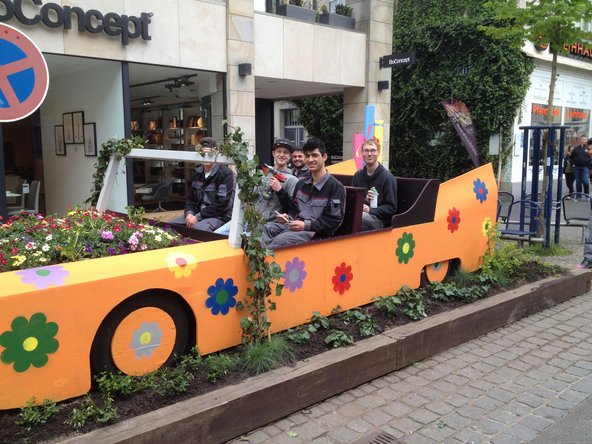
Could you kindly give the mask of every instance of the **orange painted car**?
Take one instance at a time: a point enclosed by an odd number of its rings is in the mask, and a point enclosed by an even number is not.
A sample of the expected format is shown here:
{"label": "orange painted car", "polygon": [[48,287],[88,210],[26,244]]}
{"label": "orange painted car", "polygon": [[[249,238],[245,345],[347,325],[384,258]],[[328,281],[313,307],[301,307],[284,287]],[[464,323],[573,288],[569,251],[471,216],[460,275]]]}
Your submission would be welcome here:
{"label": "orange painted car", "polygon": [[[175,354],[183,353],[195,344],[203,355],[239,344],[241,340],[240,318],[244,315],[234,308],[247,290],[245,253],[239,248],[232,248],[225,239],[188,245],[119,256],[81,261],[32,269],[0,273],[0,409],[18,408],[32,398],[57,401],[82,395],[90,391],[92,373],[106,368],[134,375],[144,374],[160,367]],[[415,179],[399,179],[399,213],[393,219],[393,227],[375,231],[345,235],[278,250],[274,259],[284,271],[282,296],[276,298],[277,310],[270,313],[273,333],[305,323],[315,310],[328,316],[337,306],[344,310],[370,303],[375,297],[395,294],[402,286],[418,287],[422,278],[430,282],[443,279],[453,261],[467,271],[478,270],[488,245],[488,231],[496,217],[497,189],[491,165],[485,165],[444,183]]]}

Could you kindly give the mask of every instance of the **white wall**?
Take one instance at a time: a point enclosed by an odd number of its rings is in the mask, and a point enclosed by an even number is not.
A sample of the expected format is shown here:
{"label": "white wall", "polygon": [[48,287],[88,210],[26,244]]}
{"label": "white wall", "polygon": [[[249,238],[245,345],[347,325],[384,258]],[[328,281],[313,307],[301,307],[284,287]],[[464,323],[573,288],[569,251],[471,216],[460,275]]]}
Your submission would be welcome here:
{"label": "white wall", "polygon": [[[97,150],[102,143],[112,137],[120,138],[124,136],[123,99],[120,63],[88,59],[83,69],[50,78],[50,85],[46,99],[41,109],[43,156],[46,202],[47,214],[57,213],[62,216],[67,208],[77,205],[85,206],[84,202],[90,195],[96,158],[84,156],[84,145],[66,145],[66,156],[55,155],[54,125],[62,125],[63,113],[83,111],[85,122],[95,122],[97,134]],[[109,208],[116,211],[123,211],[127,203],[125,176],[120,172],[116,186],[112,193]]]}

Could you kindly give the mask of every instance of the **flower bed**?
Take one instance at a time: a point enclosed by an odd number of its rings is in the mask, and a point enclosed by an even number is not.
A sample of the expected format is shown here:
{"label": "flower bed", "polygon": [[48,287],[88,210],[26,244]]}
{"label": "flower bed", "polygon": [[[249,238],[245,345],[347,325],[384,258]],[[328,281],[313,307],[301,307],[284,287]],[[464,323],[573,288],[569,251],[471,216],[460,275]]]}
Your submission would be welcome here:
{"label": "flower bed", "polygon": [[94,210],[75,209],[67,213],[65,217],[34,215],[26,213],[11,217],[0,227],[0,272],[32,268],[80,260],[118,255],[169,247],[195,242],[182,236],[171,229],[154,226],[152,221],[144,223],[141,217],[126,219],[112,212],[98,212]]}

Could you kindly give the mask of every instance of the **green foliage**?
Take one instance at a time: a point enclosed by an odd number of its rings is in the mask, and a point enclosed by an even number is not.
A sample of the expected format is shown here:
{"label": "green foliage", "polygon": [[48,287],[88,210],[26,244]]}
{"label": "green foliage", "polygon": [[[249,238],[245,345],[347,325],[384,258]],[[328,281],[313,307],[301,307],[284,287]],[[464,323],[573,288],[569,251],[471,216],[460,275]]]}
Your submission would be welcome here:
{"label": "green foliage", "polygon": [[50,400],[44,400],[42,404],[38,405],[35,404],[35,400],[34,398],[29,401],[27,401],[26,406],[21,408],[18,417],[15,422],[18,425],[24,428],[28,433],[37,426],[44,424],[54,415],[58,413],[58,408],[56,407],[56,403]]}
{"label": "green foliage", "polygon": [[294,102],[298,109],[300,121],[311,136],[316,137],[323,141],[325,144],[329,155],[341,155],[343,144],[343,96],[326,96],[313,98],[297,99]]}
{"label": "green foliage", "polygon": [[354,344],[354,337],[340,330],[333,330],[327,335],[325,339],[325,343],[332,348],[336,348],[344,346]]}
{"label": "green foliage", "polygon": [[351,17],[353,10],[353,8],[348,6],[344,4],[337,4],[335,8],[335,13],[339,15],[350,17]]}
{"label": "green foliage", "polygon": [[282,276],[281,267],[276,263],[268,259],[274,255],[273,251],[266,249],[262,243],[264,221],[261,214],[256,210],[256,203],[259,197],[259,191],[262,185],[262,171],[258,168],[259,162],[258,157],[251,158],[247,144],[243,140],[243,133],[239,127],[226,135],[224,142],[219,149],[220,153],[232,159],[235,163],[237,174],[237,181],[239,188],[239,197],[243,205],[245,229],[248,234],[242,233],[243,247],[245,252],[248,272],[247,280],[251,285],[247,288],[245,301],[237,304],[237,310],[246,309],[248,315],[241,320],[241,327],[243,331],[243,342],[260,342],[267,338],[270,326],[267,311],[275,309],[275,303],[272,299],[272,286],[275,282],[275,296],[280,296],[283,286],[277,282]]}
{"label": "green foliage", "polygon": [[386,315],[391,318],[395,318],[400,311],[400,307],[402,303],[401,299],[397,296],[388,296],[386,297],[379,297],[374,299],[374,304],[377,309]]}
{"label": "green foliage", "polygon": [[512,48],[508,41],[495,39],[476,31],[478,25],[491,22],[491,13],[483,7],[481,0],[429,0],[423,4],[419,15],[416,0],[402,0],[396,3],[393,38],[393,53],[414,51],[416,63],[392,71],[392,91],[390,157],[395,173],[402,176],[448,179],[474,168],[440,102],[449,98],[461,99],[470,110],[476,129],[479,156],[482,162],[489,161],[488,152],[489,137],[504,127],[504,135],[509,133],[529,85],[529,77],[534,65],[519,49]]}
{"label": "green foliage", "polygon": [[187,391],[191,382],[194,378],[194,374],[192,373],[188,363],[181,361],[179,364],[173,367],[162,367],[159,371],[159,381],[152,388],[157,395],[164,396],[172,396]]}
{"label": "green foliage", "polygon": [[247,373],[254,375],[264,373],[279,365],[292,361],[294,358],[294,351],[288,342],[282,337],[274,335],[269,342],[251,343],[246,345],[243,355],[241,357],[241,364]]}
{"label": "green foliage", "polygon": [[116,374],[109,372],[102,372],[94,378],[100,392],[107,395],[112,396],[120,395],[127,396],[152,386],[151,385],[146,378],[140,378],[128,375]]}
{"label": "green foliage", "polygon": [[129,154],[132,148],[143,148],[143,139],[138,136],[133,138],[124,138],[120,139],[112,138],[102,144],[98,156],[97,161],[94,166],[95,172],[93,175],[93,185],[91,191],[91,196],[84,202],[96,206],[104,180],[105,175],[110,159],[114,155],[117,160],[120,160],[128,154]]}
{"label": "green foliage", "polygon": [[397,295],[401,300],[403,311],[407,316],[413,320],[418,320],[427,316],[426,309],[427,308],[424,294],[420,291],[414,290],[406,286],[397,291]]}
{"label": "green foliage", "polygon": [[332,327],[332,323],[331,322],[326,316],[322,316],[319,312],[315,311],[311,317],[310,320],[311,325],[317,329],[317,330],[322,329],[328,330]]}
{"label": "green foliage", "polygon": [[70,425],[76,430],[80,430],[87,424],[93,422],[104,424],[112,421],[118,417],[117,409],[113,405],[113,399],[109,397],[103,397],[101,404],[96,404],[91,398],[87,396],[80,406],[73,409],[69,418],[64,423]]}
{"label": "green foliage", "polygon": [[551,256],[566,256],[571,254],[571,250],[559,244],[551,243],[548,248],[545,248],[544,245],[540,244],[529,245],[523,248],[528,252],[536,256],[548,257]]}
{"label": "green foliage", "polygon": [[376,335],[379,329],[378,323],[374,320],[370,314],[366,313],[361,309],[353,309],[355,310],[350,310],[344,313],[342,316],[343,321],[347,324],[351,323],[355,323],[359,327],[360,335],[363,337],[368,337]]}
{"label": "green foliage", "polygon": [[497,21],[480,27],[481,30],[494,37],[511,41],[515,47],[520,48],[526,40],[543,45],[549,45],[552,53],[559,53],[564,44],[587,43],[592,39],[592,33],[580,28],[581,21],[586,22],[592,21],[592,3],[588,0],[571,0],[567,1],[557,0],[527,0],[525,7],[520,7],[515,0],[491,0],[484,3],[485,7],[491,9]]}
{"label": "green foliage", "polygon": [[217,381],[223,377],[231,370],[237,365],[237,359],[234,357],[227,354],[219,353],[221,354],[212,354],[207,356],[204,360],[207,370],[207,377],[208,381],[213,382]]}
{"label": "green foliage", "polygon": [[[315,332],[316,328],[308,324],[307,326],[296,329],[287,329],[286,337],[290,342],[301,345],[306,343],[310,341],[310,333]],[[309,329],[312,328],[312,331]]]}

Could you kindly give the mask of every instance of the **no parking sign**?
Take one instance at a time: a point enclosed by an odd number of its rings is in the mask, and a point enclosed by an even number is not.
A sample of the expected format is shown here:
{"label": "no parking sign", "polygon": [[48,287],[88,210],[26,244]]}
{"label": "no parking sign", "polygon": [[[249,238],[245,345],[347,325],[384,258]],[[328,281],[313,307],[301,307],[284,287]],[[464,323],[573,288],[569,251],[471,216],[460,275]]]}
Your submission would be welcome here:
{"label": "no parking sign", "polygon": [[47,92],[49,80],[47,65],[42,53],[28,37],[18,30],[8,25],[0,23],[0,122],[9,122],[22,119],[33,113],[41,104],[45,98]]}

